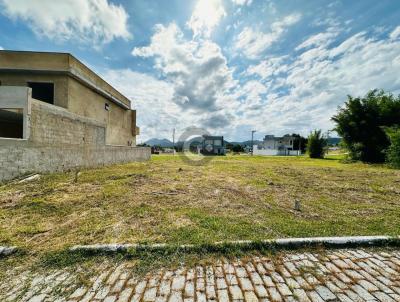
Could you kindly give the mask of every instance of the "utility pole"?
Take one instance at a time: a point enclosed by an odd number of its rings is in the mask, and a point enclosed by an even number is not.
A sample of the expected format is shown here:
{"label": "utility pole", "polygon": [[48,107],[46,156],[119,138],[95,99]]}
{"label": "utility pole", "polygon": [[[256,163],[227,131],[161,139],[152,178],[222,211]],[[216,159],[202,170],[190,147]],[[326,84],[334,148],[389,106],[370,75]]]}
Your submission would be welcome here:
{"label": "utility pole", "polygon": [[256,131],[257,130],[252,130],[251,133],[252,137],[251,135],[251,155],[253,156],[254,151],[253,148],[254,144],[253,142],[254,138],[254,134]]}
{"label": "utility pole", "polygon": [[173,128],[173,136],[172,134],[173,138],[173,155],[175,155],[175,128]]}

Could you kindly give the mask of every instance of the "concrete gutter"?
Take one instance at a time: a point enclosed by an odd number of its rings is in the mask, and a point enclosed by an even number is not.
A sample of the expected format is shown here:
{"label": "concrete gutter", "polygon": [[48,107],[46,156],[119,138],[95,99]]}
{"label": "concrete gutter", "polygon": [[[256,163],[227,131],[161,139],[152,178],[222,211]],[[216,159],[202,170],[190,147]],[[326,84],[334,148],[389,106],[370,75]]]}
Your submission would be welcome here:
{"label": "concrete gutter", "polygon": [[148,244],[107,244],[79,245],[73,246],[68,250],[75,252],[109,253],[135,251],[154,251],[177,250],[188,252],[205,250],[217,252],[227,250],[231,248],[236,248],[244,250],[252,250],[269,249],[273,250],[280,249],[294,249],[318,247],[341,248],[369,247],[390,246],[400,246],[400,237],[382,236],[355,236],[353,237],[323,237],[301,238],[288,238],[272,240],[249,241],[245,240],[241,241],[235,241],[217,242],[209,244],[195,245]]}
{"label": "concrete gutter", "polygon": [[0,257],[2,256],[6,256],[10,255],[14,253],[18,250],[17,247],[13,246],[10,247],[6,246],[0,246]]}

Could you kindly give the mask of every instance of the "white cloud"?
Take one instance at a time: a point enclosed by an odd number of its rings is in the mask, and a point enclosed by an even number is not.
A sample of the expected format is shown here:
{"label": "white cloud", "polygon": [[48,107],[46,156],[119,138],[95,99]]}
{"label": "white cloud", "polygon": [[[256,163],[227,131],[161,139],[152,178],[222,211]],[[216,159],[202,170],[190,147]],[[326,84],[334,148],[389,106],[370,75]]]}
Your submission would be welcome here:
{"label": "white cloud", "polygon": [[295,50],[299,50],[313,46],[326,46],[333,42],[335,38],[336,38],[338,34],[338,30],[335,28],[329,28],[327,32],[319,33],[312,36],[307,39],[298,46],[297,46]]}
{"label": "white cloud", "polygon": [[0,50],[4,50],[5,49],[1,46],[0,45]]}
{"label": "white cloud", "polygon": [[[299,132],[306,134],[313,128],[331,129],[333,125],[329,118],[337,112],[337,107],[343,105],[348,94],[355,96],[365,95],[370,89],[381,88],[396,94],[400,92],[400,80],[398,76],[398,70],[400,66],[400,40],[378,40],[368,35],[363,31],[348,38],[336,47],[323,46],[319,45],[305,51],[289,61],[281,58],[271,58],[248,68],[247,73],[258,76],[260,81],[269,88],[261,110],[255,115],[250,112],[244,114],[246,118],[252,117],[252,124],[263,132],[272,132],[276,134],[282,134],[292,132]],[[266,116],[268,121],[266,125]]]}
{"label": "white cloud", "polygon": [[219,46],[208,39],[192,40],[185,40],[182,32],[176,24],[173,23],[167,26],[157,25],[155,31],[148,46],[133,49],[132,56],[151,57],[155,59],[155,68],[162,73],[172,90],[172,104],[178,108],[181,115],[179,122],[180,127],[194,126],[207,128],[211,130],[228,125],[234,122],[234,116],[228,106],[236,102],[228,97],[236,82],[232,79],[232,70],[228,68],[226,59],[223,55]]}
{"label": "white cloud", "polygon": [[289,56],[284,56],[280,57],[273,57],[266,60],[261,61],[260,63],[256,65],[252,65],[248,67],[245,74],[248,75],[258,75],[261,79],[265,79],[274,75],[276,76],[283,72],[287,71],[287,65],[285,64],[285,60],[287,60]]}
{"label": "white cloud", "polygon": [[253,0],[232,0],[233,4],[241,6],[244,5],[250,6],[251,5]]}
{"label": "white cloud", "polygon": [[218,25],[220,21],[226,14],[225,10],[222,4],[221,0],[198,0],[191,17],[187,24],[192,30],[195,38],[201,36],[209,38],[214,28]]}
{"label": "white cloud", "polygon": [[156,137],[161,138],[170,138],[170,130],[176,126],[181,118],[181,109],[171,101],[173,96],[173,88],[165,81],[158,80],[151,76],[146,74],[136,72],[129,69],[122,69],[114,70],[110,69],[105,71],[101,74],[108,82],[132,100],[132,107],[137,110],[137,123],[141,130],[140,141],[145,141],[150,138]]}
{"label": "white cloud", "polygon": [[394,40],[395,39],[399,38],[400,36],[400,26],[397,26],[390,34],[390,38]]}
{"label": "white cloud", "polygon": [[170,24],[169,26],[157,25],[156,32],[151,39],[151,42],[149,46],[138,48],[134,48],[132,52],[133,56],[150,57],[155,57],[155,68],[161,71],[167,78],[174,88],[174,101],[183,108],[201,111],[220,108],[220,103],[225,91],[230,89],[233,85],[232,74],[231,70],[227,66],[227,62],[218,45],[208,40],[192,41],[188,41],[183,38],[183,34],[176,24]]}
{"label": "white cloud", "polygon": [[266,33],[253,29],[249,27],[245,27],[235,40],[235,48],[240,51],[241,51],[248,57],[254,59],[258,57],[269,47],[281,37],[287,30],[287,28],[295,24],[301,19],[301,14],[295,13],[285,17],[281,20],[277,21],[272,24],[270,28],[270,32]]}
{"label": "white cloud", "polygon": [[129,39],[131,35],[128,29],[127,23],[129,16],[121,5],[116,5],[108,2],[108,0],[66,0],[62,1],[46,0],[35,1],[15,0],[0,0],[0,6],[3,14],[12,19],[16,20],[20,19],[28,24],[28,25],[38,36],[42,36],[59,41],[74,40],[98,46],[102,44],[110,42],[114,39],[118,38]]}

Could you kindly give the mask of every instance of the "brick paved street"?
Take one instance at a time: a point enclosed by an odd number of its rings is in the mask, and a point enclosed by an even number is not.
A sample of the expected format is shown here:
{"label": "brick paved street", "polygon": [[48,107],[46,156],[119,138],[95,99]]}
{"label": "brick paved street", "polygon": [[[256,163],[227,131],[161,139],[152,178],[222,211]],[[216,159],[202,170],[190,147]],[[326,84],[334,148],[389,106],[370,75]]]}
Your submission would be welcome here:
{"label": "brick paved street", "polygon": [[18,275],[11,271],[0,286],[0,301],[181,301],[321,301],[400,301],[400,250],[380,250],[358,249],[356,250],[334,250],[321,253],[292,253],[284,254],[280,257],[256,257],[233,261],[221,261],[209,266],[201,266],[190,268],[181,268],[172,271],[162,270],[140,278],[134,277],[130,263],[120,263],[116,266],[109,263],[99,264],[99,273],[84,285],[78,283],[74,273],[63,271],[51,271],[44,275],[26,272]]}

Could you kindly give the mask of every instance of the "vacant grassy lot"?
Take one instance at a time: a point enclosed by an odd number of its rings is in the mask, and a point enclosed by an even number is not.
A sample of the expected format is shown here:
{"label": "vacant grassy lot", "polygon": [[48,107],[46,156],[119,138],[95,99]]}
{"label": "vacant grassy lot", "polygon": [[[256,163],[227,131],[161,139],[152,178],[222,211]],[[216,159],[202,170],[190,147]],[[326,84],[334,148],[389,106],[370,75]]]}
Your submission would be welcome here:
{"label": "vacant grassy lot", "polygon": [[[0,186],[0,245],[16,245],[30,248],[37,252],[45,250],[59,250],[74,244],[143,242],[196,243],[240,239],[263,239],[281,237],[349,235],[400,234],[400,172],[383,167],[360,164],[343,164],[338,159],[312,160],[300,157],[259,157],[239,156],[217,157],[206,166],[190,166],[181,161],[178,156],[155,156],[150,162],[120,165],[99,169],[82,171],[75,182],[75,173],[45,175],[39,180],[30,183],[20,184],[15,182]],[[294,199],[301,200],[302,212],[293,211]]]}

